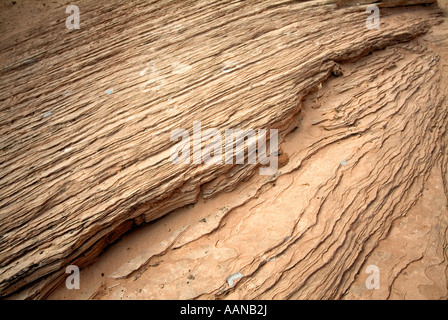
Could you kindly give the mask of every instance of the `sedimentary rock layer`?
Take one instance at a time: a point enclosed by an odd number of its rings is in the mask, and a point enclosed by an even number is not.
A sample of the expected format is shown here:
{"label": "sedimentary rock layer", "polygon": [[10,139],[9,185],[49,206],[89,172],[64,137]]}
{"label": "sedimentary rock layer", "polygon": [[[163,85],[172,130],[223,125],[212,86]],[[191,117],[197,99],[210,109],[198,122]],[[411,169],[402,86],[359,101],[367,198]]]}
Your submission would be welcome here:
{"label": "sedimentary rock layer", "polygon": [[[339,7],[331,1],[233,3],[224,1],[189,4],[174,2],[127,2],[101,3],[86,1],[82,3],[82,29],[73,31],[65,29],[63,7],[52,9],[30,29],[2,40],[0,47],[1,154],[0,245],[0,296],[21,292],[19,297],[44,298],[62,278],[68,264],[83,266],[92,261],[103,248],[135,224],[149,222],[187,204],[195,203],[201,194],[211,197],[231,189],[254,173],[254,165],[176,165],[169,160],[171,131],[180,127],[192,131],[193,121],[201,121],[203,128],[279,129],[281,139],[296,127],[298,152],[290,154],[280,173],[260,179],[244,202],[251,201],[251,210],[223,208],[204,224],[205,232],[183,226],[168,236],[161,250],[150,247],[146,253],[113,274],[117,280],[138,273],[141,281],[156,281],[143,270],[153,256],[168,250],[171,264],[157,264],[158,274],[174,278],[172,268],[180,263],[191,263],[202,256],[199,273],[214,282],[206,289],[182,291],[183,298],[274,298],[340,298],[371,250],[387,233],[393,221],[408,211],[416,201],[433,166],[446,160],[447,109],[439,54],[415,39],[442,21],[437,6],[382,9],[380,30],[366,29],[366,5]],[[339,66],[342,62],[344,77],[336,79],[333,89],[339,98],[337,105],[325,100],[325,82]],[[312,119],[301,111],[303,99],[313,92],[317,94]],[[244,276],[230,289],[223,279],[236,271]],[[266,187],[281,179],[287,182],[279,205],[277,188]],[[198,237],[201,243],[190,251],[185,245]],[[346,63],[375,52],[353,66]],[[160,298],[160,291],[149,292],[146,297]],[[267,193],[259,205],[255,195]],[[280,204],[288,215],[276,214]],[[175,290],[180,284],[175,282],[166,289]],[[273,264],[266,260],[282,256]],[[175,246],[188,251],[169,250]]]}

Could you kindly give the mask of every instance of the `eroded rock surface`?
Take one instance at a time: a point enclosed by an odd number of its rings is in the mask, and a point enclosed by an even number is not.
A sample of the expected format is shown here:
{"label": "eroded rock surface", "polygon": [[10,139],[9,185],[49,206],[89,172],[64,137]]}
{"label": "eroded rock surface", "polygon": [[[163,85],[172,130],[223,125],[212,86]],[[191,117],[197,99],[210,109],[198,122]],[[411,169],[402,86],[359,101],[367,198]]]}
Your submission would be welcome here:
{"label": "eroded rock surface", "polygon": [[[64,278],[66,265],[86,266],[109,244],[134,225],[149,222],[170,212],[169,216],[136,231],[103,254],[97,263],[81,271],[89,286],[74,294],[59,286],[51,298],[74,296],[85,298],[222,298],[251,299],[370,298],[363,290],[363,268],[369,264],[377,264],[385,281],[376,298],[399,298],[402,292],[426,298],[446,298],[446,251],[447,139],[446,23],[435,5],[381,9],[381,29],[366,29],[366,5],[338,7],[333,1],[281,2],[274,5],[266,2],[240,3],[199,3],[187,7],[180,3],[117,2],[104,4],[84,1],[82,29],[73,33],[63,28],[62,6],[47,11],[62,18],[51,23],[44,19],[25,32],[17,44],[15,34],[1,42],[1,106],[0,295],[18,298],[45,298]],[[169,159],[171,131],[181,127],[191,131],[194,120],[200,120],[204,128],[279,128],[282,145],[281,167],[275,176],[259,176],[254,165],[229,166],[175,165]],[[439,188],[431,188],[429,206],[438,213],[425,217],[424,248],[410,235],[405,240],[393,237],[397,224],[409,233],[415,224],[400,223],[404,218],[415,219],[415,208],[426,208],[424,193],[426,181],[435,181]],[[423,262],[428,278],[418,280],[419,291],[407,291],[403,270]],[[407,240],[415,250],[387,252],[390,242]],[[239,273],[231,287],[225,279]],[[395,267],[387,264],[391,256]],[[198,202],[194,207],[180,208]]]}

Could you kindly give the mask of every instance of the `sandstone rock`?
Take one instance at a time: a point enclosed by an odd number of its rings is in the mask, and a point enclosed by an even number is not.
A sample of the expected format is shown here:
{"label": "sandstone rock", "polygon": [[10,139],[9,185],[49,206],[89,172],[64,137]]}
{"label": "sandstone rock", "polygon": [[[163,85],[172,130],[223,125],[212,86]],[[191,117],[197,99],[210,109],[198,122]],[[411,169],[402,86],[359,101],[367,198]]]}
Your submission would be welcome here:
{"label": "sandstone rock", "polygon": [[[447,110],[444,48],[446,32],[430,43],[418,38],[443,21],[436,6],[382,9],[381,30],[368,30],[365,25],[365,5],[337,8],[331,0],[272,4],[253,2],[252,6],[242,3],[157,3],[117,1],[112,3],[83,2],[82,29],[70,32],[63,27],[63,19],[50,23],[46,17],[64,17],[56,6],[30,28],[19,33],[21,42],[17,43],[14,33],[0,42],[1,157],[0,242],[0,295],[18,298],[44,298],[64,279],[66,265],[87,266],[111,243],[136,224],[154,220],[205,197],[214,199],[244,184],[248,188],[225,206],[194,222],[179,219],[160,242],[148,243],[144,250],[110,272],[120,285],[91,284],[90,297],[117,298],[123,287],[135,297],[145,285],[144,298],[342,298],[371,253],[388,234],[394,222],[409,211],[423,192],[424,183],[437,165],[447,195],[446,146]],[[259,177],[256,165],[175,165],[169,159],[172,129],[185,128],[191,133],[194,120],[200,120],[204,128],[279,129],[285,155],[278,175]],[[178,290],[185,285],[176,273],[188,270],[195,270],[189,290]],[[225,279],[238,272],[242,276],[230,289]],[[342,72],[338,78],[330,78],[335,65],[341,64]]]}

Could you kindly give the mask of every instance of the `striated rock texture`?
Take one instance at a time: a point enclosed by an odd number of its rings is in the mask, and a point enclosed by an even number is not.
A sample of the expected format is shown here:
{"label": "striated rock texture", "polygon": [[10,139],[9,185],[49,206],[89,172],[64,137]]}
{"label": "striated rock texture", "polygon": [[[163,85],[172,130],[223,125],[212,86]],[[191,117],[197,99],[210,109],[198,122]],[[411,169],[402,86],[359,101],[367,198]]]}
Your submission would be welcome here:
{"label": "striated rock texture", "polygon": [[[341,64],[342,76],[329,79],[319,91],[304,100],[298,122],[298,128],[284,139],[283,150],[288,152],[289,161],[281,168],[275,181],[256,176],[238,186],[232,193],[222,194],[175,213],[128,236],[106,252],[97,263],[83,271],[85,279],[90,285],[75,293],[60,287],[50,298],[139,299],[173,298],[178,299],[285,299],[447,299],[447,261],[446,256],[448,216],[446,192],[446,88],[430,89],[438,83],[446,83],[447,23],[432,30],[431,35],[407,44],[400,44],[372,54],[354,63]],[[377,265],[381,273],[379,290],[368,290],[365,284],[368,265]],[[441,92],[432,104],[422,100],[428,92]],[[242,274],[230,287],[228,276]]]}
{"label": "striated rock texture", "polygon": [[[87,266],[105,247],[131,228],[207,197],[200,218],[193,208],[183,209],[153,224],[154,233],[129,256],[110,263],[110,278],[94,281],[80,293],[87,298],[261,298],[265,299],[362,298],[362,270],[396,223],[418,203],[431,172],[439,178],[439,196],[448,195],[446,130],[448,122],[446,68],[446,34],[437,5],[381,9],[381,29],[366,29],[366,5],[339,7],[332,1],[282,2],[198,2],[187,6],[180,2],[121,1],[101,3],[86,0],[79,5],[82,13],[81,30],[65,30],[65,6],[54,6],[30,28],[3,38],[0,44],[1,157],[0,242],[0,296],[18,298],[45,298],[64,278],[66,265]],[[175,165],[169,161],[171,131],[182,127],[192,132],[192,123],[201,120],[203,128],[279,129],[282,143],[281,167],[275,176],[260,176],[255,165]],[[446,298],[446,202],[438,204],[440,228],[428,236],[428,250],[417,248],[409,259],[420,262],[427,253],[438,259],[445,271],[435,270],[438,286],[431,297]],[[396,252],[394,269],[377,263],[394,284],[406,281],[396,276],[410,264]],[[230,288],[227,276],[242,274]],[[53,298],[69,295],[61,286]],[[159,225],[164,221],[173,225],[165,230]],[[392,295],[391,285],[382,287]],[[431,30],[431,36],[419,37]],[[233,191],[231,197],[221,191]]]}

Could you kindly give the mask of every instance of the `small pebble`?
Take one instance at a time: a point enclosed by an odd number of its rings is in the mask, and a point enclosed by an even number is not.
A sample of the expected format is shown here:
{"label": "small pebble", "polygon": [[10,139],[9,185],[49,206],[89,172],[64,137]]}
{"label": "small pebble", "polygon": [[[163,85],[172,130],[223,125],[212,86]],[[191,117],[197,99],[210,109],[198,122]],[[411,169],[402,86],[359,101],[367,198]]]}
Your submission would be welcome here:
{"label": "small pebble", "polygon": [[233,70],[229,67],[223,67],[222,70],[223,73],[228,73],[232,71]]}
{"label": "small pebble", "polygon": [[237,272],[239,273],[236,273],[228,277],[227,278],[228,285],[231,287],[233,287],[234,283],[234,281],[239,279],[243,277],[241,273]]}
{"label": "small pebble", "polygon": [[45,112],[43,115],[43,119],[44,118],[48,117],[52,115],[52,112],[51,111],[47,111],[49,112]]}

